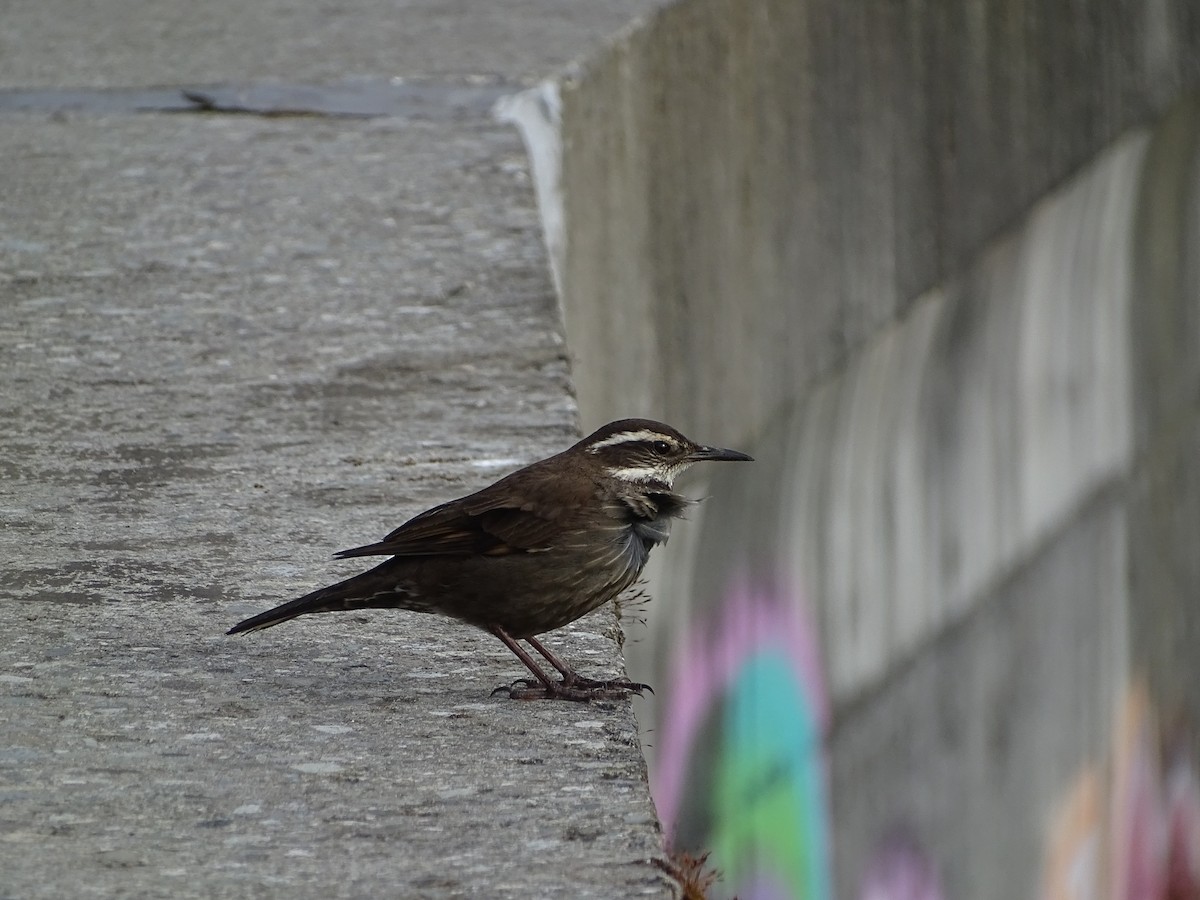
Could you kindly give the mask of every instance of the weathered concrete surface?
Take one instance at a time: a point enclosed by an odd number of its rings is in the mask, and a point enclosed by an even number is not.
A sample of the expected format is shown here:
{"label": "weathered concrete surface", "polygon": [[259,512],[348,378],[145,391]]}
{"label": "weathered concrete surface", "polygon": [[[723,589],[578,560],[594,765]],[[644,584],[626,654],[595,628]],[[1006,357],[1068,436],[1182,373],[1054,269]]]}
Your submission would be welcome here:
{"label": "weathered concrete surface", "polygon": [[[654,811],[647,802],[635,728],[623,704],[568,708],[491,700],[488,692],[519,674],[484,636],[399,616],[306,624],[252,644],[222,637],[221,630],[252,605],[196,601],[168,575],[156,595],[89,604],[12,603],[4,617],[3,686],[1,897],[80,897],[398,896],[609,897],[660,895],[665,891],[646,859],[656,852]],[[579,628],[564,645],[588,668],[612,668],[610,623],[599,618]]]}
{"label": "weathered concrete surface", "polygon": [[674,636],[683,631],[688,609],[719,609],[733,573],[747,572],[793,587],[808,603],[821,637],[826,690],[835,708],[855,706],[931,640],[975,609],[1069,523],[1097,491],[1110,488],[1128,472],[1134,453],[1130,344],[1123,324],[1130,317],[1133,263],[1130,252],[1149,137],[1138,132],[1119,142],[1086,171],[1039,204],[1022,227],[1005,236],[963,277],[920,298],[904,319],[863,346],[842,371],[818,384],[760,435],[753,447],[758,463],[740,482],[714,473],[712,482],[692,494],[714,496],[694,512],[692,528],[657,565],[671,575],[657,582],[650,637],[629,646],[630,666],[661,683],[672,666]]}
{"label": "weathered concrete surface", "polygon": [[1045,193],[1125,131],[1160,115],[1183,90],[1200,86],[1200,21],[1190,0],[1103,3],[1049,10],[1035,0],[937,6],[914,2],[869,6],[826,0],[692,0],[667,6],[602,54],[595,55],[562,85],[563,189],[566,230],[563,301],[585,425],[635,404],[695,432],[757,435],[776,413],[927,290],[956,273]]}
{"label": "weathered concrete surface", "polygon": [[[833,728],[829,738],[832,871],[839,896],[853,896],[880,846],[897,833],[930,855],[949,896],[998,898],[1036,894],[1043,848],[1073,778],[1108,747],[1110,715],[1131,684],[1145,680],[1175,728],[1173,749],[1199,752],[1190,724],[1200,720],[1194,647],[1200,620],[1197,565],[1197,394],[1194,264],[1196,131],[1181,126],[1195,106],[1187,102],[1156,129],[1130,133],[1038,205],[961,276],[920,298],[905,317],[870,340],[832,377],[818,384],[759,436],[754,470],[739,482],[716,475],[683,543],[665,563],[671,577],[656,585],[650,638],[630,645],[630,669],[662,683],[682,656],[671,637],[712,628],[736,600],[738,580],[783,585],[818,626]],[[659,731],[670,728],[675,692],[669,681],[655,699]],[[774,726],[765,717],[757,722],[764,740]],[[719,695],[709,716],[728,715]],[[722,839],[718,824],[705,840]]]}
{"label": "weathered concrete surface", "polygon": [[[669,892],[650,860],[660,847],[630,704],[522,704],[489,696],[522,671],[497,642],[440,619],[401,613],[312,619],[241,639],[222,635],[237,619],[362,567],[328,560],[332,551],[376,538],[422,508],[475,488],[572,440],[577,426],[568,365],[520,141],[510,127],[485,119],[359,121],[210,115],[107,115],[7,114],[0,128],[0,361],[0,848],[0,896],[625,897]],[[430,3],[424,31],[366,3],[344,14],[266,6],[203,12],[209,31],[184,7],[125,8],[101,22],[74,5],[25,4],[5,9],[5,86],[292,80],[389,72],[419,77],[455,71],[514,81],[573,56],[628,15],[627,5],[594,3],[577,18],[518,3],[498,33],[496,14],[462,19]],[[599,613],[551,641],[589,671],[621,667],[612,614]],[[397,46],[446,63],[422,71]]]}
{"label": "weathered concrete surface", "polygon": [[[648,639],[630,646],[632,675],[665,685],[654,701],[652,775],[665,819],[682,808],[688,821],[674,830],[732,876],[722,892],[854,897],[898,833],[914,865],[942,875],[946,897],[1027,897],[1035,888],[1071,778],[1110,747],[1104,732],[1116,697],[1147,679],[1153,703],[1192,736],[1199,721],[1200,528],[1196,230],[1197,114],[1187,95],[1200,87],[1200,19],[1186,0],[1059,7],[1001,1],[951,6],[691,0],[665,8],[560,83],[563,308],[585,424],[631,405],[706,438],[748,448],[759,460],[750,471],[716,471],[693,495],[712,494],[658,565]],[[833,780],[826,796],[821,739],[829,724]],[[1152,828],[1122,819],[1132,845]],[[1122,815],[1119,772],[1106,815]],[[1092,853],[1132,854],[1135,845]]]}
{"label": "weathered concrete surface", "polygon": [[[882,842],[899,835],[933,859],[949,897],[1035,897],[1046,825],[1071,776],[1104,741],[1110,712],[1130,674],[1127,522],[1120,487],[1131,453],[1128,386],[1128,354],[1114,325],[1128,315],[1129,258],[1114,252],[1106,260],[1126,278],[1089,278],[1104,229],[1128,234],[1146,139],[1134,135],[1085,177],[1039,209],[1028,228],[994,248],[978,272],[921,300],[903,323],[868,343],[844,373],[820,385],[755,443],[756,471],[739,485],[722,478],[700,493],[712,494],[666,567],[687,566],[685,574],[657,583],[652,636],[629,647],[631,669],[659,678],[657,734],[671,726],[676,684],[663,681],[681,658],[670,636],[713,628],[736,601],[739,580],[772,585],[813,620],[821,638],[820,669],[833,713],[828,743],[831,896],[854,897]],[[1028,285],[1020,302],[1004,303],[1004,289],[1050,256],[1077,260],[1073,289],[1047,298],[1054,281]],[[760,716],[752,727],[769,754],[773,718]],[[698,842],[711,847],[733,830],[714,825]],[[1108,210],[1056,230],[1072,210]],[[693,823],[666,823],[691,840],[702,827]],[[1041,341],[1059,348],[1052,356],[1021,351]],[[717,697],[711,716],[730,716],[728,699]],[[655,784],[677,762],[659,756]],[[772,788],[786,792],[795,782],[781,776]],[[778,862],[758,859],[760,872]]]}
{"label": "weathered concrete surface", "polygon": [[901,828],[918,837],[937,861],[947,897],[1037,898],[1045,831],[1067,784],[1107,742],[1110,716],[1128,680],[1127,518],[1115,491],[1095,495],[1070,528],[1052,540],[1010,580],[997,586],[986,604],[924,646],[861,703],[844,709],[830,739],[831,815],[836,824],[835,875],[841,896],[852,896],[882,837]]}
{"label": "weathered concrete surface", "polygon": [[1133,453],[1129,339],[1123,324],[1130,317],[1132,260],[1129,252],[1148,137],[1135,133],[1115,146],[1084,173],[1041,202],[1020,229],[995,242],[984,259],[955,281],[922,297],[905,319],[864,346],[844,371],[817,386],[792,415],[776,423],[784,446],[774,447],[783,508],[760,525],[747,522],[758,543],[788,547],[777,563],[786,578],[821,598],[817,614],[826,646],[838,648],[827,659],[829,692],[836,705],[869,690],[924,641],[964,615],[1070,519],[1095,491],[1123,477]]}
{"label": "weathered concrete surface", "polygon": [[221,0],[198,7],[141,0],[123,3],[118,12],[103,5],[47,4],[32,0],[5,3],[5,27],[0,37],[0,57],[5,60],[0,87],[158,86],[207,81],[331,81],[364,76],[446,80],[521,81],[542,78],[583,55],[631,19],[658,5],[652,0],[606,0],[594,3],[565,5],[555,0],[506,0],[483,4],[422,0],[397,4],[381,0],[354,0],[326,6],[271,0],[249,6],[230,0]]}
{"label": "weathered concrete surface", "polygon": [[[1139,670],[1143,671],[1154,696],[1170,714],[1200,722],[1200,528],[1200,256],[1200,97],[1199,93],[1176,105],[1155,131],[1149,147],[1137,222],[1133,294],[1138,300],[1130,325],[1137,352],[1133,357],[1134,434],[1137,463],[1129,485],[1132,655]],[[1199,727],[1191,737],[1193,752],[1200,757]]]}

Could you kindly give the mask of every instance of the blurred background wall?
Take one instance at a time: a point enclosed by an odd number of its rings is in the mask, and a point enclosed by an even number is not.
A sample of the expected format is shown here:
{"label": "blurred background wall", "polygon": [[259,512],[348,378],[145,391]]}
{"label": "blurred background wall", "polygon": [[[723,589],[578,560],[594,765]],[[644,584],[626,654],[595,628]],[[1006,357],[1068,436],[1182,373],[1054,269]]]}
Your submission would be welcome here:
{"label": "blurred background wall", "polygon": [[1200,897],[1200,798],[1195,779],[1200,721],[1200,187],[1200,7],[1192,0],[897,2],[682,0],[639,23],[543,93],[558,144],[541,184],[585,428],[634,413],[665,419],[697,439],[753,452],[756,465],[713,469],[684,488],[709,498],[658,557],[646,628],[629,627],[629,674],[658,688],[642,722],[656,801],[674,849],[710,852],[724,875],[716,894],[767,897]]}

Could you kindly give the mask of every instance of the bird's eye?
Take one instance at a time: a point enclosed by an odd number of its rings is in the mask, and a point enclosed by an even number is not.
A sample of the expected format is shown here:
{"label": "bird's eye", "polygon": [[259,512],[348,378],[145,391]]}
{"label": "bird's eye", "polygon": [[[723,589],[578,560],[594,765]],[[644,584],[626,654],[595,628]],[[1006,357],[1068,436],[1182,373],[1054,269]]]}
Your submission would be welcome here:
{"label": "bird's eye", "polygon": [[656,454],[663,455],[667,455],[671,450],[671,446],[665,441],[653,441],[652,448]]}

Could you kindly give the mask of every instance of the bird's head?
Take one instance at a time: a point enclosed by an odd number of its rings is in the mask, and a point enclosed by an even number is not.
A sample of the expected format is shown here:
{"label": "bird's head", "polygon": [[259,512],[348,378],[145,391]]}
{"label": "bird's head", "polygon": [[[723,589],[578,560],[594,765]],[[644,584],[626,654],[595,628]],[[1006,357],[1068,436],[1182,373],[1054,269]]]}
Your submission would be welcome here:
{"label": "bird's head", "polygon": [[583,454],[607,476],[631,483],[670,489],[676,477],[697,461],[751,461],[753,457],[737,451],[700,445],[669,426],[659,422],[643,419],[625,419],[609,423],[575,445],[571,451]]}

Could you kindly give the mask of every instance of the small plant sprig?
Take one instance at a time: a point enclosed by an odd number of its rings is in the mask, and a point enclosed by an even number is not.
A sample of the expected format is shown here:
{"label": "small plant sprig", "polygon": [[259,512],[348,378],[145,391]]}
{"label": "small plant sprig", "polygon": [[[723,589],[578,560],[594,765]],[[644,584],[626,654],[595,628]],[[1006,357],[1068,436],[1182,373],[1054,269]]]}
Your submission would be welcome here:
{"label": "small plant sprig", "polygon": [[666,858],[654,858],[653,863],[670,877],[677,882],[681,889],[681,900],[708,900],[708,892],[722,877],[721,871],[707,864],[711,851],[706,851],[697,856],[687,851],[674,851]]}

